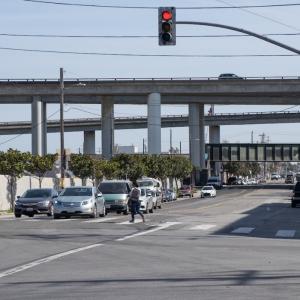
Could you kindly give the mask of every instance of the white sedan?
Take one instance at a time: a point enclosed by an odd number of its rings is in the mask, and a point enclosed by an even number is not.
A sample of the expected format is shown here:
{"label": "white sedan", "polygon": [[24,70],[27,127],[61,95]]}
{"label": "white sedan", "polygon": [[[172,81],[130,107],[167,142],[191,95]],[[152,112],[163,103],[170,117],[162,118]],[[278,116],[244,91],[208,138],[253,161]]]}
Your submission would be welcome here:
{"label": "white sedan", "polygon": [[144,188],[140,188],[141,192],[139,199],[140,203],[140,210],[147,214],[148,212],[153,213],[154,204],[153,199],[153,195],[151,190],[149,189]]}
{"label": "white sedan", "polygon": [[201,198],[208,197],[216,197],[216,189],[212,186],[204,186],[201,190]]}

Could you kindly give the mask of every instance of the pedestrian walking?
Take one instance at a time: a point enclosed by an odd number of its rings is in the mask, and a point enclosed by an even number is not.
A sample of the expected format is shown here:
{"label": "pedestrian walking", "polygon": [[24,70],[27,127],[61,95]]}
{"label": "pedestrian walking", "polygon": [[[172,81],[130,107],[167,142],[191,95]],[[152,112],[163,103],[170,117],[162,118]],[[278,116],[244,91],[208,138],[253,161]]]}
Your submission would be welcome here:
{"label": "pedestrian walking", "polygon": [[140,203],[139,198],[141,193],[139,188],[138,188],[135,184],[130,193],[129,200],[129,206],[131,210],[131,218],[130,222],[133,223],[134,223],[135,219],[135,215],[138,214],[140,215],[144,223],[145,221],[145,219],[143,214],[140,210]]}

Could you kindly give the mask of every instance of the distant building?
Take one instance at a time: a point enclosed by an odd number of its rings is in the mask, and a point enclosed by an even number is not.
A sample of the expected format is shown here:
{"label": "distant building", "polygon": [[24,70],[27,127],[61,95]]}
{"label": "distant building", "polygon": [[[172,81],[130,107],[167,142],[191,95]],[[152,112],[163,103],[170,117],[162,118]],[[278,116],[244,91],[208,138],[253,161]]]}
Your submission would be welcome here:
{"label": "distant building", "polygon": [[138,147],[133,145],[127,146],[125,146],[115,145],[114,152],[116,154],[122,154],[120,153],[127,154],[134,154],[138,153]]}

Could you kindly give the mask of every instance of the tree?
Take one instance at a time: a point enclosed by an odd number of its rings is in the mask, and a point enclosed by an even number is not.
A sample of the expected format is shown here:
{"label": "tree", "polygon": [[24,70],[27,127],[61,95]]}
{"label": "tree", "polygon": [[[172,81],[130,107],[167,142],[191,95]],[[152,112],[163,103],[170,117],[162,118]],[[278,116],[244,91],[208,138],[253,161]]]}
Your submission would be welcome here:
{"label": "tree", "polygon": [[17,150],[10,149],[6,152],[0,152],[0,174],[5,175],[7,179],[9,187],[10,203],[10,208],[13,209],[14,202],[15,198],[16,188],[16,184],[17,178],[20,178],[23,174],[25,170],[28,166],[31,156],[30,152],[22,153]]}
{"label": "tree", "polygon": [[47,171],[51,171],[55,162],[57,158],[56,154],[49,154],[42,156],[36,155],[32,155],[30,158],[28,165],[26,166],[26,170],[35,175],[39,178],[39,186],[41,189],[41,184],[44,176]]}
{"label": "tree", "polygon": [[99,159],[95,159],[93,160],[94,168],[94,173],[93,177],[96,179],[97,183],[96,185],[98,185],[98,182],[102,180],[104,179],[102,178],[111,179],[117,177],[119,166],[117,162],[106,160]]}
{"label": "tree", "polygon": [[74,173],[74,175],[82,179],[82,185],[86,185],[86,179],[89,178],[93,178],[94,174],[94,164],[93,160],[89,155],[79,154],[72,154],[70,158],[70,162],[69,166],[70,170]]}

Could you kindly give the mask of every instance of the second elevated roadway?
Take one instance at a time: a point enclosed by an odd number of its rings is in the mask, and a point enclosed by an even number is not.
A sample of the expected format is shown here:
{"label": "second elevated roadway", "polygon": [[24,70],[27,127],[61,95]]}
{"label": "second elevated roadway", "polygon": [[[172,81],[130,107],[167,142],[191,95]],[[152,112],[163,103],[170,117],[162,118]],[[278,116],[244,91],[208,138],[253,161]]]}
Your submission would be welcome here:
{"label": "second elevated roadway", "polygon": [[[264,124],[287,123],[300,123],[300,111],[287,111],[285,112],[265,112],[243,113],[219,114],[205,116],[205,126],[228,125]],[[64,122],[65,130],[66,132],[89,131],[101,130],[101,117],[97,118],[67,119]],[[0,135],[30,134],[32,129],[32,125],[31,121],[17,121],[13,122],[4,122],[0,123]],[[125,129],[134,129],[147,128],[147,116],[139,116],[137,117],[116,117],[114,121],[114,126],[116,130]],[[188,127],[188,115],[166,115],[161,117],[161,125],[163,128],[176,127]],[[47,132],[52,133],[59,132],[60,128],[60,124],[59,120],[48,120],[47,125]]]}

